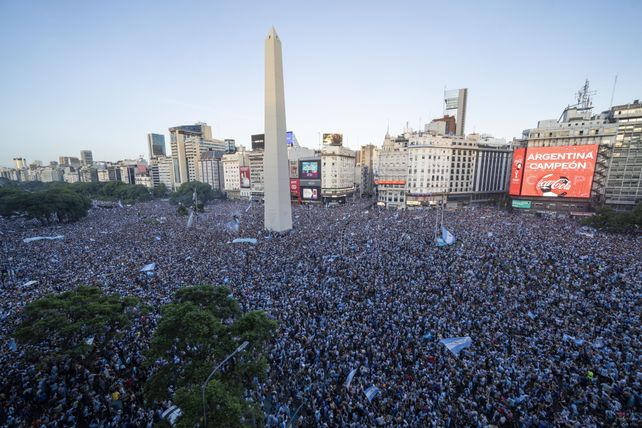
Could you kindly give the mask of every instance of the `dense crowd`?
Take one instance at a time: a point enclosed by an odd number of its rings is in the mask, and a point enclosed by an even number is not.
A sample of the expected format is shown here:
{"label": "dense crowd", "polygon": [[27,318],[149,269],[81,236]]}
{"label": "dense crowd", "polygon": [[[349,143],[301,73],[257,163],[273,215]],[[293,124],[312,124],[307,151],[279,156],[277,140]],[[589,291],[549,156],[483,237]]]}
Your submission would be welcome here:
{"label": "dense crowd", "polygon": [[[584,232],[573,220],[527,216],[486,207],[445,213],[445,225],[458,238],[454,246],[434,246],[435,210],[388,211],[357,202],[334,208],[302,206],[293,208],[294,229],[285,235],[271,235],[262,230],[262,206],[228,202],[208,206],[189,229],[173,207],[164,202],[151,202],[123,208],[92,209],[88,217],[74,224],[42,227],[16,220],[0,220],[4,252],[0,305],[0,426],[151,426],[170,403],[146,409],[140,391],[151,370],[143,368],[144,352],[159,315],[157,311],[136,319],[127,335],[104,345],[105,353],[93,361],[40,365],[11,336],[25,304],[45,294],[71,289],[81,284],[99,285],[104,291],[137,296],[158,309],[180,286],[196,284],[227,284],[244,309],[263,309],[281,325],[269,353],[270,378],[248,397],[263,406],[266,426],[283,428],[294,418],[301,426],[342,427],[391,426],[640,426],[642,422],[642,335],[640,329],[640,300],[642,296],[641,238]],[[455,356],[439,339],[469,336],[473,344]],[[22,241],[35,235],[65,235],[63,240]],[[258,245],[230,243],[234,237],[257,237]],[[141,274],[140,269],[149,262],[157,264],[153,275]],[[241,220],[238,232],[228,226],[235,215]],[[364,392],[373,385],[379,392],[374,397]]]}

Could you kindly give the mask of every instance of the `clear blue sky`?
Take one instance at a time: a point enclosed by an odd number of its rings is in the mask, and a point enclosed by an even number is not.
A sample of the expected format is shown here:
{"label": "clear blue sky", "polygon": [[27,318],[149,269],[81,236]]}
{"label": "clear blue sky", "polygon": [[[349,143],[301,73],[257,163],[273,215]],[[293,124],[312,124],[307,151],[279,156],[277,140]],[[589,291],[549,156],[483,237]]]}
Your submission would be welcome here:
{"label": "clear blue sky", "polygon": [[56,1],[0,0],[0,165],[11,166],[13,156],[48,162],[62,155],[78,156],[81,149],[92,149],[96,160],[115,160],[147,154],[146,132],[167,133],[167,127],[204,121],[213,126],[215,138],[233,138],[249,147],[250,134],[263,132],[263,40],[273,24],[283,43],[287,124],[304,146],[317,147],[319,132],[343,132],[347,146],[354,148],[367,143],[381,144],[389,120],[391,133],[400,132],[408,120],[413,128],[441,114],[443,88],[469,87],[467,129],[512,139],[541,119],[558,117],[588,76],[596,93],[596,110],[608,109],[614,75],[619,74],[614,103],[624,103],[642,97],[642,1],[465,2],[321,1],[316,2],[236,1],[225,4],[220,1]]}

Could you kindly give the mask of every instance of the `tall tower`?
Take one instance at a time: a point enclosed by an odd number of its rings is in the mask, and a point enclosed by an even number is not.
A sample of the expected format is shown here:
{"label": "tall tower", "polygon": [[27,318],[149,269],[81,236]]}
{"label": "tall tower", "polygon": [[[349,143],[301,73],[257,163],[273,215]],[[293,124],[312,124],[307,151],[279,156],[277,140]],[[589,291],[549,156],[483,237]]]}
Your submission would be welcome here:
{"label": "tall tower", "polygon": [[461,89],[444,91],[445,114],[449,116],[455,116],[455,127],[456,125],[455,135],[460,136],[465,136],[465,125],[467,102],[467,88],[463,88]]}
{"label": "tall tower", "polygon": [[265,40],[265,138],[264,161],[264,226],[266,230],[277,232],[284,232],[292,229],[292,215],[290,202],[289,179],[289,172],[287,152],[286,130],[281,42],[273,26]]}

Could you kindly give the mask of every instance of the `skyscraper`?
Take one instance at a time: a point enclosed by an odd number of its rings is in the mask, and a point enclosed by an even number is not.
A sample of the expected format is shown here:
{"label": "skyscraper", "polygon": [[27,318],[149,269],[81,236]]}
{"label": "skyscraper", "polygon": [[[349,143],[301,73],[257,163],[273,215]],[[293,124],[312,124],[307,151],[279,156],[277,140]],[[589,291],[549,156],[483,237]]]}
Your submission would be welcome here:
{"label": "skyscraper", "polygon": [[80,159],[81,165],[86,166],[91,166],[93,163],[93,155],[91,150],[81,150],[80,153]]}
{"label": "skyscraper", "polygon": [[160,134],[148,133],[147,135],[149,154],[149,159],[153,159],[159,156],[166,156],[165,136]]}
{"label": "skyscraper", "polygon": [[460,136],[465,136],[465,124],[467,100],[467,88],[461,88],[463,89],[450,90],[444,91],[445,114],[448,116],[455,116],[455,135]]}
{"label": "skyscraper", "polygon": [[267,230],[278,232],[289,231],[292,227],[292,215],[290,202],[289,179],[289,169],[287,153],[287,142],[284,97],[284,91],[281,42],[274,28],[272,28],[265,41],[265,134],[264,177],[265,200],[264,209],[264,225]]}
{"label": "skyscraper", "polygon": [[200,159],[201,153],[211,150],[226,151],[227,146],[224,141],[212,139],[212,128],[205,123],[198,123],[194,125],[186,125],[169,128],[170,136],[171,152],[174,165],[174,172],[175,188],[179,187],[183,183],[191,181],[201,181],[200,173],[198,167]]}

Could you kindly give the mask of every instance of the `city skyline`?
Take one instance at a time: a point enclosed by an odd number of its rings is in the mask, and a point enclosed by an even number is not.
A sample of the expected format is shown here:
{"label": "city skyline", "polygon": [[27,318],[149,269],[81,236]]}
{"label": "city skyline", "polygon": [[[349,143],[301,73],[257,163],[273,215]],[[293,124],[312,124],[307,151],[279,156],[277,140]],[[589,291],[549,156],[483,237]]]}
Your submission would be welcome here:
{"label": "city skyline", "polygon": [[0,166],[13,167],[14,156],[46,162],[62,156],[76,156],[84,149],[91,150],[95,160],[114,160],[147,156],[147,133],[161,133],[167,137],[169,127],[203,121],[212,126],[214,139],[234,138],[239,145],[250,146],[250,135],[263,133],[261,40],[273,24],[284,39],[285,94],[289,126],[303,146],[317,148],[319,132],[342,132],[349,148],[382,143],[389,122],[392,135],[401,132],[407,121],[415,130],[443,113],[443,89],[469,88],[466,133],[477,131],[510,139],[545,118],[557,118],[587,77],[592,83],[595,111],[609,109],[614,76],[619,75],[613,104],[623,104],[642,97],[642,82],[638,79],[642,60],[636,50],[642,39],[634,24],[642,14],[642,5],[627,1],[605,9],[602,3],[560,5],[545,3],[535,10],[499,2],[488,5],[467,4],[452,6],[418,4],[386,5],[362,3],[330,7],[255,4],[251,7],[199,5],[182,32],[168,31],[177,16],[183,16],[185,7],[156,3],[93,5],[70,2],[54,6],[44,3],[38,8],[17,4],[0,4],[0,51],[7,62],[0,72],[3,143],[0,147]]}

